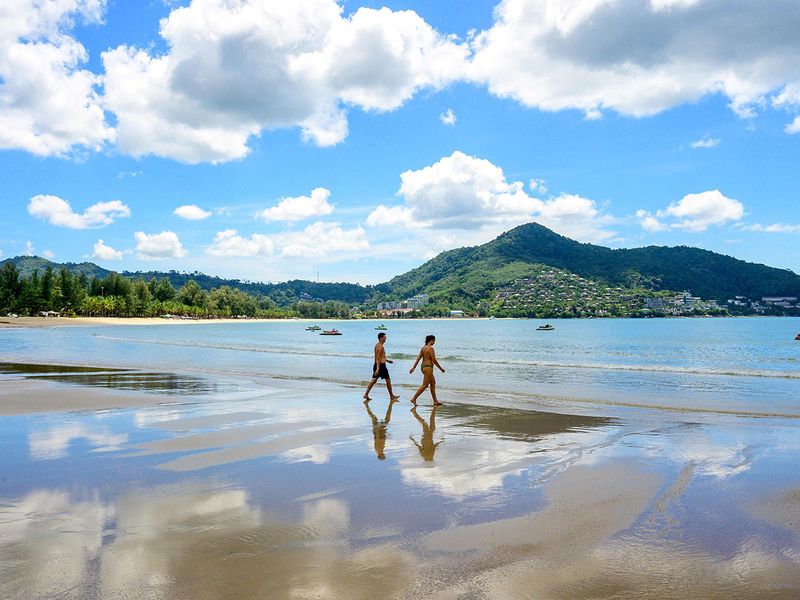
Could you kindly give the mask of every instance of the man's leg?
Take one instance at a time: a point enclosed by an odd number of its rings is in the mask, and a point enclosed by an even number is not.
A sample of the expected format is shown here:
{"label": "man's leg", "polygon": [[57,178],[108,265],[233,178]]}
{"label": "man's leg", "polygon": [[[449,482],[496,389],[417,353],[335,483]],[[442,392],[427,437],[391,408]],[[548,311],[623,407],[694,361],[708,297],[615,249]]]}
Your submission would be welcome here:
{"label": "man's leg", "polygon": [[391,381],[390,377],[387,377],[386,380],[387,389],[390,397],[390,400],[393,401],[399,399],[399,396],[395,396],[393,393],[392,388]]}
{"label": "man's leg", "polygon": [[368,396],[371,390],[376,383],[378,379],[379,378],[375,377],[370,382],[363,396],[363,397],[366,401],[370,401],[372,399]]}

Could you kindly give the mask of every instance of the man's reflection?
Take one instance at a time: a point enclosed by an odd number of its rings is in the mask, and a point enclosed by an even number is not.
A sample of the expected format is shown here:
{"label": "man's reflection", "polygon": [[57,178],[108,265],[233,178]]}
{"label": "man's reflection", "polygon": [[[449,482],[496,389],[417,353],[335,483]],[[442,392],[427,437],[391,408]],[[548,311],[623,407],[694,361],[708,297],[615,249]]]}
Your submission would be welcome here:
{"label": "man's reflection", "polygon": [[434,405],[430,417],[429,424],[417,414],[417,407],[412,408],[411,412],[422,426],[423,430],[420,442],[416,441],[413,436],[409,436],[412,441],[416,446],[422,457],[425,461],[433,461],[435,452],[442,440],[436,443],[433,440],[433,435],[435,431],[435,418],[438,407]]}
{"label": "man's reflection", "polygon": [[364,402],[366,410],[372,421],[373,426],[374,448],[378,459],[385,460],[385,447],[387,436],[387,427],[390,421],[393,405],[399,400],[391,400],[388,407],[385,415],[383,419],[379,420],[371,410],[369,406],[368,402]]}

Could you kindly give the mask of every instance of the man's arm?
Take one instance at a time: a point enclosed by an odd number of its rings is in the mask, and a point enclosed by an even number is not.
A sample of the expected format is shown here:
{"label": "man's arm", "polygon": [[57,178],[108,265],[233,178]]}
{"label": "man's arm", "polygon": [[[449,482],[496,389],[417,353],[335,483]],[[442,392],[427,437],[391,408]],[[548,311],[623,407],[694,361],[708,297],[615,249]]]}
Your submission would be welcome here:
{"label": "man's arm", "polygon": [[374,356],[375,370],[372,377],[376,378],[378,377],[380,366],[380,350],[379,345],[376,344],[374,351]]}

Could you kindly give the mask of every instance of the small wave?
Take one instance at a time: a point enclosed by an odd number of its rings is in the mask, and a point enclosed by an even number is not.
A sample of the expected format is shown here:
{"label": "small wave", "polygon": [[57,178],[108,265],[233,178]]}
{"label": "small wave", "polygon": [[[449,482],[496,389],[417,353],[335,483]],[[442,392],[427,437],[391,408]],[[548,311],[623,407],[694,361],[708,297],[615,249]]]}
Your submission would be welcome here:
{"label": "small wave", "polygon": [[[571,362],[539,360],[475,358],[458,355],[444,355],[439,357],[443,361],[469,364],[564,369],[641,372],[686,375],[769,378],[780,379],[800,380],[800,372],[738,368],[734,367],[720,368],[693,367],[676,365],[603,363],[595,362]],[[290,348],[272,347],[204,342],[168,340],[147,340],[98,335],[97,338],[130,343],[213,349],[271,354],[371,359],[372,354],[362,353],[332,352],[316,348],[312,351]],[[388,356],[395,360],[414,360],[417,354],[393,353]]]}

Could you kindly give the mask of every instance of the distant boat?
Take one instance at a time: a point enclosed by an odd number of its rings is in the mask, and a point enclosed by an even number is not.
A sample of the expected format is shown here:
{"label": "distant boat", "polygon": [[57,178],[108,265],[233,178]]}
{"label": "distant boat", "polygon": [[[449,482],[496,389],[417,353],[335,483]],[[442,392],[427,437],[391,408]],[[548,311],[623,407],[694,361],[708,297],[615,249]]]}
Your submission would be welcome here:
{"label": "distant boat", "polygon": [[311,325],[313,326],[306,327],[306,331],[319,331],[321,328],[317,325]]}
{"label": "distant boat", "polygon": [[382,330],[384,331],[389,329],[383,324],[380,324],[373,329],[378,330]]}
{"label": "distant boat", "polygon": [[555,330],[553,326],[549,324],[545,324],[538,327],[537,326],[537,331],[550,331]]}
{"label": "distant boat", "polygon": [[332,329],[330,330],[324,330],[319,334],[322,335],[342,335],[342,333],[337,329]]}

